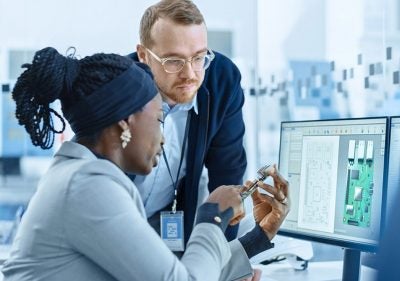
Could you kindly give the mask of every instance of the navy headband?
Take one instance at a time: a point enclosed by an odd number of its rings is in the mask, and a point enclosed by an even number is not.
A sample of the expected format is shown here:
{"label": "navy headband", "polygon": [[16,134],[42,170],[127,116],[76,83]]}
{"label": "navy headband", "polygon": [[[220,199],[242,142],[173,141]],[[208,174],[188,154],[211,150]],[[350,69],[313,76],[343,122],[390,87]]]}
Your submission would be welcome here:
{"label": "navy headband", "polygon": [[76,104],[64,112],[64,115],[70,124],[72,129],[77,136],[89,135],[100,131],[100,130],[128,117],[139,110],[157,95],[158,91],[152,78],[151,72],[146,65],[139,63],[133,63],[131,67],[118,76],[89,95],[84,97]]}

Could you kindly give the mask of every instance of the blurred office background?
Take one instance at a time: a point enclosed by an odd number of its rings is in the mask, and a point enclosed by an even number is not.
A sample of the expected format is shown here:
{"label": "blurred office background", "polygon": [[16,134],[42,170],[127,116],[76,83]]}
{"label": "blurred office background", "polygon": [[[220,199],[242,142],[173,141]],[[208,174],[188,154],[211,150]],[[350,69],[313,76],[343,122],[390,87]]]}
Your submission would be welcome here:
{"label": "blurred office background", "polygon": [[[254,177],[257,167],[265,163],[276,163],[278,159],[280,121],[295,120],[400,115],[400,88],[399,83],[400,53],[400,0],[247,0],[212,1],[208,0],[194,0],[205,16],[209,34],[209,46],[234,60],[242,72],[242,83],[246,96],[244,115],[247,128],[245,143],[248,154],[248,178]],[[70,130],[58,136],[53,150],[43,151],[32,146],[29,138],[14,117],[14,104],[11,98],[11,92],[23,64],[31,61],[35,51],[47,46],[52,46],[63,52],[73,45],[76,49],[76,54],[81,57],[98,52],[112,52],[122,54],[133,52],[139,40],[138,29],[140,18],[145,9],[156,1],[144,0],[140,1],[122,0],[113,1],[99,0],[76,1],[24,0],[0,1],[0,184],[0,246],[10,244],[17,224],[16,219],[23,210],[35,190],[39,178],[46,170],[54,152],[62,141],[72,136]],[[314,245],[315,259],[332,259],[341,258],[341,250],[331,246]]]}

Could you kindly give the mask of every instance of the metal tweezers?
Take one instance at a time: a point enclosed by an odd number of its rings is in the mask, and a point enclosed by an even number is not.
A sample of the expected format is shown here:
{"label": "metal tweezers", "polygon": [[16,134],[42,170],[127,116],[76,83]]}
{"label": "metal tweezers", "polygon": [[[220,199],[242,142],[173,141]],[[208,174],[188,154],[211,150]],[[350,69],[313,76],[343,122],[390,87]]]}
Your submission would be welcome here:
{"label": "metal tweezers", "polygon": [[262,167],[257,171],[258,176],[257,179],[254,180],[249,187],[245,188],[247,189],[241,193],[241,197],[243,201],[245,199],[249,196],[257,189],[257,183],[260,181],[264,181],[269,175],[267,171],[270,166],[271,165],[266,165]]}

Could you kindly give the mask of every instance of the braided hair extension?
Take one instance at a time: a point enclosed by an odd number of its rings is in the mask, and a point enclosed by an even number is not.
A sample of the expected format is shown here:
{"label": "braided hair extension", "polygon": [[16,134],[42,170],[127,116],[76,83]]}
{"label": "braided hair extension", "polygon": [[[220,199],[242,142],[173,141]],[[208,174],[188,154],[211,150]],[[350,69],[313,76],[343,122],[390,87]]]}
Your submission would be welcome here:
{"label": "braided hair extension", "polygon": [[[54,133],[62,133],[65,129],[65,120],[60,114],[50,107],[50,104],[58,98],[61,102],[63,112],[80,100],[80,97],[89,95],[94,91],[114,78],[130,67],[132,62],[129,58],[113,54],[96,54],[79,60],[70,55],[66,57],[60,54],[54,48],[48,47],[36,52],[31,64],[25,64],[21,67],[27,68],[18,79],[12,93],[12,96],[16,103],[16,116],[20,125],[23,125],[31,138],[33,145],[39,146],[43,149],[49,149],[54,145]],[[52,114],[60,120],[62,124],[62,128],[58,130],[54,127],[54,123]]]}

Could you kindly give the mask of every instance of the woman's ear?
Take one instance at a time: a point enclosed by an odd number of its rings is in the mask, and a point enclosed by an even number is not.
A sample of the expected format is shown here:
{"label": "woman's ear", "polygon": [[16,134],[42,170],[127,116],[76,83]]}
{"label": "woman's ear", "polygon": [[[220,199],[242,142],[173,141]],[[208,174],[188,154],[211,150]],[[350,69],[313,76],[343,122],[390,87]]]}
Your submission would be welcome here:
{"label": "woman's ear", "polygon": [[122,120],[118,122],[118,124],[122,131],[128,129],[129,127],[127,120],[128,122],[127,118],[126,120]]}
{"label": "woman's ear", "polygon": [[126,119],[124,119],[119,121],[118,124],[121,129],[121,130],[125,130],[130,128],[130,124],[131,125],[135,122],[135,118],[134,114],[129,115]]}
{"label": "woman's ear", "polygon": [[121,127],[122,131],[121,136],[120,134],[120,139],[122,142],[121,144],[123,149],[125,149],[132,138],[131,125],[132,125],[134,121],[134,117],[132,113],[127,119],[122,120],[118,122],[118,125]]}

